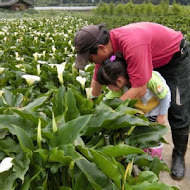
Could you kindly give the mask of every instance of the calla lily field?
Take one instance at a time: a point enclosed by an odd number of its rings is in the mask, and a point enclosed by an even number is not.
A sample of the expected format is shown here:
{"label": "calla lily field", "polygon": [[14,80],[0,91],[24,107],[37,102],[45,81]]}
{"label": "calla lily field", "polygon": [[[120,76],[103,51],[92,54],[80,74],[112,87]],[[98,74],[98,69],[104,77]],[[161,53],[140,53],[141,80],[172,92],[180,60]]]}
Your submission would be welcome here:
{"label": "calla lily field", "polygon": [[[173,190],[178,188],[159,182],[159,171],[170,171],[166,164],[157,157],[151,157],[141,149],[156,145],[158,140],[166,144],[163,136],[168,131],[166,126],[150,122],[138,110],[133,108],[136,101],[127,100],[123,102],[118,99],[110,100],[103,100],[104,94],[92,101],[90,99],[91,92],[90,83],[94,68],[93,64],[88,65],[84,71],[79,71],[74,68],[75,54],[73,39],[76,32],[81,27],[90,23],[84,20],[71,16],[58,16],[54,17],[45,17],[0,19],[0,189],[5,190],[91,190],[161,190]],[[136,165],[141,172],[135,174],[134,169]]]}

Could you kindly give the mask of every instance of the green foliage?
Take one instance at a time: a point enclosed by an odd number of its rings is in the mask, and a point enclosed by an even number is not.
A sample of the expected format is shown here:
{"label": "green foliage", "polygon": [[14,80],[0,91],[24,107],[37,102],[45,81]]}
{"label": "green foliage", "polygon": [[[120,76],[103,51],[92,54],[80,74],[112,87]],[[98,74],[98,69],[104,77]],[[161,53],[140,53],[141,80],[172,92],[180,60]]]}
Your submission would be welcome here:
{"label": "green foliage", "polygon": [[[11,169],[0,173],[0,189],[10,190],[31,189],[62,189],[89,190],[98,189],[102,190],[139,189],[148,188],[171,189],[173,188],[158,181],[160,171],[169,171],[165,163],[157,158],[152,158],[141,149],[155,144],[157,140],[163,141],[162,137],[167,131],[166,126],[149,122],[143,115],[136,115],[139,111],[133,108],[135,101],[118,101],[117,99],[109,101],[102,101],[103,95],[93,102],[88,99],[85,90],[90,84],[94,66],[90,66],[83,71],[78,72],[73,66],[75,55],[73,45],[74,33],[88,22],[70,16],[66,17],[43,17],[0,20],[0,56],[1,70],[0,77],[1,81],[0,108],[0,160],[9,157],[13,158]],[[141,173],[135,178],[130,171],[125,175],[125,168],[132,168],[134,163],[141,168]],[[41,79],[29,85],[22,75],[29,74]],[[76,78],[78,76],[85,78],[86,82],[83,86]]]}
{"label": "green foliage", "polygon": [[[159,15],[181,15],[179,14],[185,15],[189,15],[189,11],[190,9],[188,6],[184,6],[183,8],[187,11],[182,11],[182,7],[181,4],[176,4],[175,0],[172,4],[172,6],[169,6],[169,2],[164,0],[158,3],[160,4],[155,5],[150,1],[146,2],[145,0],[143,3],[139,4],[133,4],[133,1],[129,1],[128,3],[124,4],[122,3],[116,4],[115,13],[116,16],[121,15],[149,15],[153,16],[154,14]],[[100,10],[105,9],[106,6],[105,3],[98,5],[96,12],[99,13]],[[113,15],[113,10],[111,14],[110,11],[105,10],[104,13],[105,16],[107,14]],[[107,4],[108,7],[112,6],[113,7],[113,3],[109,4]],[[114,8],[109,8],[112,10]]]}

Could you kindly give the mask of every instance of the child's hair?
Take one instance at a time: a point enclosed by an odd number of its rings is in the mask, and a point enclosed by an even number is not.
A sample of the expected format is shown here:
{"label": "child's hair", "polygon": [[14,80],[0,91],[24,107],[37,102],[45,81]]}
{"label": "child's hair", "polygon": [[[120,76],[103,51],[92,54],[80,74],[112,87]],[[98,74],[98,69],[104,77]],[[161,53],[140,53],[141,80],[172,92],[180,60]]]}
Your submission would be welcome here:
{"label": "child's hair", "polygon": [[124,59],[121,54],[116,54],[118,55],[113,55],[108,59],[104,60],[104,61],[98,70],[97,77],[98,82],[102,85],[115,85],[118,78],[118,77],[123,76],[129,79],[127,72],[127,65]]}

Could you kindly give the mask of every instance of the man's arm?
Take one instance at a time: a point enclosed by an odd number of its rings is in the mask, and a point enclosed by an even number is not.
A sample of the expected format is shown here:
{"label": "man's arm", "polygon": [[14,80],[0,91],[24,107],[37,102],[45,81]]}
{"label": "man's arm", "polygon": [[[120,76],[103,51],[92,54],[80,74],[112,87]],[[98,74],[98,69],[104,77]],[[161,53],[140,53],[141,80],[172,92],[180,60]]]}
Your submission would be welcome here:
{"label": "man's arm", "polygon": [[101,94],[102,88],[102,86],[103,85],[99,84],[99,82],[93,79],[92,78],[91,84],[92,90],[92,94],[93,96],[97,97]]}
{"label": "man's arm", "polygon": [[131,88],[123,94],[120,98],[123,102],[124,101],[130,98],[131,99],[138,99],[142,97],[146,94],[147,86],[148,85],[145,85],[140,87],[134,88],[133,87]]}

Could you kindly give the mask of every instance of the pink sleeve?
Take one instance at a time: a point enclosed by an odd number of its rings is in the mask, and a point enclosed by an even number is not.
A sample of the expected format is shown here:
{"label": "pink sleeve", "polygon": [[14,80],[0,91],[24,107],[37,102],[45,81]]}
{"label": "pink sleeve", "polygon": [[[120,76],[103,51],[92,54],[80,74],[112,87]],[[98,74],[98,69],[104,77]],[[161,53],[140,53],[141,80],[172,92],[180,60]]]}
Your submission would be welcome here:
{"label": "pink sleeve", "polygon": [[100,64],[96,64],[95,67],[93,77],[93,79],[97,81],[97,73],[100,66]]}
{"label": "pink sleeve", "polygon": [[124,56],[127,61],[127,69],[131,86],[135,88],[140,87],[148,83],[148,82],[152,76],[152,72],[153,68],[152,63],[152,56],[151,47],[148,43],[148,45],[140,45],[134,48],[129,51],[122,51],[124,52]]}

